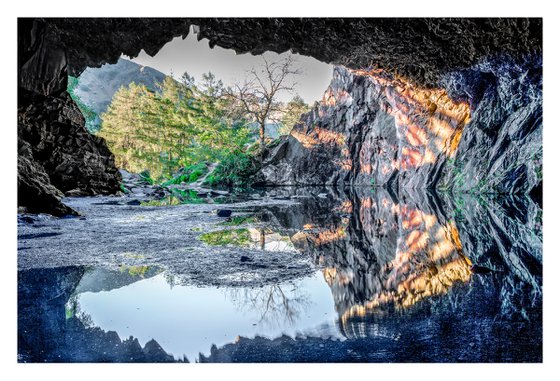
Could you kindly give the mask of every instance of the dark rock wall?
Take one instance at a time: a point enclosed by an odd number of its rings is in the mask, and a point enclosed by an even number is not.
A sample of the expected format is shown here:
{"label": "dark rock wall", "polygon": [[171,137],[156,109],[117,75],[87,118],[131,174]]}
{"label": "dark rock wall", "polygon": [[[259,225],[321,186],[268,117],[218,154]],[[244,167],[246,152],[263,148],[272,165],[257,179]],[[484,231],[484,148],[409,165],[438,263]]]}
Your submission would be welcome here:
{"label": "dark rock wall", "polygon": [[341,67],[335,68],[333,79],[321,103],[302,117],[291,133],[268,153],[259,180],[270,185],[326,184],[331,185],[377,185],[403,189],[438,188],[462,192],[485,193],[528,193],[542,182],[542,69],[540,56],[533,56],[517,63],[508,60],[482,63],[469,69],[449,74],[442,82],[441,89],[422,88],[378,70],[370,71],[349,70]]}
{"label": "dark rock wall", "polygon": [[84,119],[78,107],[65,91],[57,96],[37,97],[25,107],[20,108],[18,112],[18,136],[30,144],[34,158],[41,163],[46,172],[49,176],[51,184],[63,192],[75,195],[94,195],[100,193],[110,193],[118,189],[120,176],[114,164],[114,158],[102,138],[90,134],[84,127]]}
{"label": "dark rock wall", "polygon": [[67,84],[67,65],[66,54],[63,48],[54,48],[46,39],[47,25],[43,22],[39,20],[27,19],[20,19],[18,22],[18,87],[36,93],[46,95],[59,93],[66,90]]}
{"label": "dark rock wall", "polygon": [[283,52],[291,49],[295,53],[314,57],[318,60],[357,69],[373,66],[392,70],[420,84],[435,86],[442,75],[455,69],[469,67],[485,57],[503,54],[514,56],[540,50],[542,41],[542,19],[498,18],[351,18],[344,19],[310,18],[251,18],[133,19],[129,18],[113,19],[90,19],[66,18],[62,19],[46,19],[49,26],[48,39],[67,52],[69,70],[72,75],[78,75],[87,67],[97,67],[107,62],[115,64],[122,53],[135,58],[143,48],[148,54],[153,55],[174,37],[187,36],[190,25],[197,25],[198,37],[208,39],[211,47],[215,45],[235,50],[239,53],[261,54],[266,51]]}
{"label": "dark rock wall", "polygon": [[119,189],[120,175],[114,163],[114,158],[103,139],[89,134],[85,128],[85,121],[78,107],[66,92],[68,74],[67,70],[66,53],[63,49],[54,47],[46,38],[46,24],[39,20],[22,19],[18,25],[19,60],[18,93],[18,206],[23,206],[32,212],[44,212],[59,216],[76,213],[60,201],[64,195],[90,195],[115,193]]}
{"label": "dark rock wall", "polygon": [[454,98],[467,100],[471,106],[471,121],[464,130],[457,152],[453,160],[446,161],[439,184],[442,188],[450,188],[465,192],[516,193],[528,193],[534,189],[542,186],[542,135],[543,131],[542,108],[542,56],[530,56],[520,61],[505,59],[484,62],[467,69],[450,74],[444,79],[443,84]]}

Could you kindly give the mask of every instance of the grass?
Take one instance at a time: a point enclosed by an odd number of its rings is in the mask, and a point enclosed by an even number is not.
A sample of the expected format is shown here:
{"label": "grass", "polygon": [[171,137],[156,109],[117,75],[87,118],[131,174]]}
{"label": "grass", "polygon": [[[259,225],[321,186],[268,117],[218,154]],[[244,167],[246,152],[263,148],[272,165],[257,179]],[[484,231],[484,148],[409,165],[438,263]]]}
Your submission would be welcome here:
{"label": "grass", "polygon": [[174,177],[160,184],[163,186],[167,186],[175,184],[187,183],[191,183],[196,181],[200,178],[208,173],[208,169],[205,163],[199,163],[186,167],[182,170],[180,175]]}

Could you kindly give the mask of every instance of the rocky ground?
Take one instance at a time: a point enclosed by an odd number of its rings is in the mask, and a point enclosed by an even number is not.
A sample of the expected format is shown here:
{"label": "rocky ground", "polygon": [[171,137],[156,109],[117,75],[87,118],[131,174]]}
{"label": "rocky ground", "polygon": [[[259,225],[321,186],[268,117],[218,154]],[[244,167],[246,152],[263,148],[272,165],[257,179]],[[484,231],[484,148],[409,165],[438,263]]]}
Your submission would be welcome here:
{"label": "rocky ground", "polygon": [[[203,233],[227,229],[223,224],[229,220],[218,215],[230,211],[232,216],[246,215],[262,205],[290,205],[296,203],[293,199],[255,196],[256,200],[223,205],[208,203],[161,206],[148,206],[143,203],[159,199],[160,195],[169,192],[163,188],[135,183],[125,176],[124,182],[130,189],[129,193],[116,196],[72,197],[64,199],[64,203],[80,214],[76,217],[58,218],[43,214],[18,214],[18,269],[89,265],[114,268],[121,266],[150,265],[161,267],[189,284],[238,285],[248,283],[256,286],[304,276],[313,272],[315,268],[310,258],[298,253],[277,251],[272,255],[261,250],[234,246],[209,246],[199,239]],[[209,197],[214,197],[210,191]]]}

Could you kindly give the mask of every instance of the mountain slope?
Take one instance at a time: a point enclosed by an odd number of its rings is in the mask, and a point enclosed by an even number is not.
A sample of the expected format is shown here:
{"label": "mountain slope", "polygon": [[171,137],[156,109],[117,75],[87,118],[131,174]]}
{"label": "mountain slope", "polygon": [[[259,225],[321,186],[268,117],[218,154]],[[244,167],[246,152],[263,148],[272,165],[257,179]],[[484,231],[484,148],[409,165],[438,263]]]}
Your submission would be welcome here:
{"label": "mountain slope", "polygon": [[155,84],[164,80],[165,74],[152,68],[139,65],[131,61],[121,58],[116,64],[110,65],[106,64],[99,68],[87,68],[77,79],[76,86],[71,90],[71,95],[77,103],[84,105],[91,110],[94,115],[90,118],[86,118],[86,126],[90,132],[94,132],[99,129],[101,122],[99,116],[106,111],[116,91],[122,86],[126,86],[133,82],[147,86],[149,89],[156,90]]}

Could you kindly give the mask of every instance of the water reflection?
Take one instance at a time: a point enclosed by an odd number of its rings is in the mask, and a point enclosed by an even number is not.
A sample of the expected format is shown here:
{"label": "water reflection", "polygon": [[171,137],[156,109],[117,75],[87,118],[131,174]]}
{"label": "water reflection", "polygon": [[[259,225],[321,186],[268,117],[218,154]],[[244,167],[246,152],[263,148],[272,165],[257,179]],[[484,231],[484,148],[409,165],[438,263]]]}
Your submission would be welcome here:
{"label": "water reflection", "polygon": [[[383,189],[359,188],[345,191],[330,188],[278,189],[267,191],[270,198],[292,198],[299,203],[266,206],[245,210],[235,210],[232,219],[215,224],[215,229],[199,236],[211,251],[214,245],[240,245],[256,250],[262,255],[274,256],[276,251],[298,252],[312,259],[318,271],[311,277],[269,283],[258,287],[196,287],[182,281],[180,272],[147,266],[114,269],[86,268],[20,271],[19,284],[19,351],[22,361],[166,361],[182,359],[210,361],[541,361],[542,357],[542,209],[527,198],[478,199],[470,196],[455,197],[401,192],[398,196]],[[27,317],[41,315],[39,322]]]}
{"label": "water reflection", "polygon": [[257,228],[253,227],[245,227],[247,228],[225,229],[205,233],[200,236],[200,240],[210,245],[217,246],[225,246],[229,245],[271,251],[295,251],[294,246],[289,236],[282,235],[268,228],[262,227]]}
{"label": "water reflection", "polygon": [[[247,337],[264,336],[273,339],[284,334],[294,335],[308,331],[313,331],[314,327],[324,323],[334,327],[335,315],[330,292],[319,273],[295,282],[280,283],[268,286],[252,288],[247,287],[229,288],[184,286],[179,284],[170,283],[170,279],[161,274],[124,286],[104,291],[92,292],[78,284],[76,290],[80,291],[72,296],[67,304],[67,315],[79,319],[86,328],[98,327],[105,331],[115,331],[121,339],[133,336],[143,346],[151,340],[155,341],[176,358],[198,359],[199,352],[208,355],[212,344],[221,345],[234,342],[239,335]],[[92,269],[93,274],[99,273],[100,269]],[[118,277],[121,273],[115,272],[113,277]]]}

